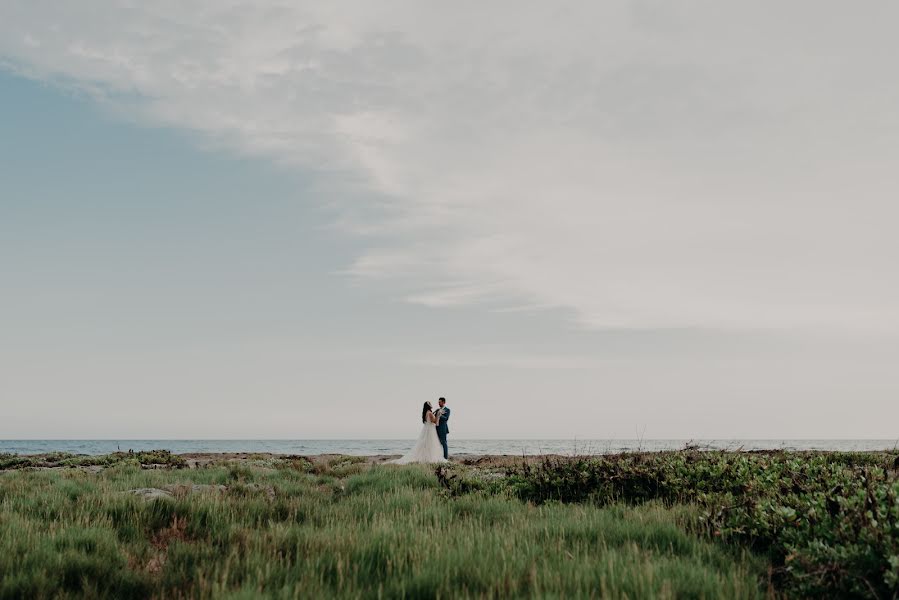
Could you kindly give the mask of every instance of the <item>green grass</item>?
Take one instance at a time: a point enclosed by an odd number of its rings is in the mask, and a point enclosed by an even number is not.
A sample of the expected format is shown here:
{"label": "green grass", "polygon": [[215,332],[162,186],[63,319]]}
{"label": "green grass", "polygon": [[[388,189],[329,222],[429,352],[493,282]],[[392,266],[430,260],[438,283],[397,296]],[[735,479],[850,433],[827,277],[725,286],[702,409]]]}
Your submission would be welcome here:
{"label": "green grass", "polygon": [[[500,490],[450,493],[429,467],[369,467],[349,458],[316,465],[297,459],[272,462],[270,466],[221,465],[203,469],[146,470],[133,461],[115,461],[99,474],[72,469],[10,471],[0,475],[0,598],[108,597],[113,598],[306,598],[329,597],[387,598],[528,597],[678,598],[759,598],[765,595],[766,562],[718,541],[703,532],[701,508],[690,505],[667,507],[658,501],[637,505],[545,502],[532,503]],[[148,501],[127,492],[135,488],[173,486],[174,497]],[[189,491],[189,484],[228,486]]]}

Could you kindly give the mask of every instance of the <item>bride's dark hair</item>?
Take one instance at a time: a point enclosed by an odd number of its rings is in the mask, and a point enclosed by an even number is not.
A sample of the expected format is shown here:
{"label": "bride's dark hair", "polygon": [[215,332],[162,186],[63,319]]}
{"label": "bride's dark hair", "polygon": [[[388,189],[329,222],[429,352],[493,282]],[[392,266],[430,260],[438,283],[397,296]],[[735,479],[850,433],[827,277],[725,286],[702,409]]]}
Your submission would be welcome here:
{"label": "bride's dark hair", "polygon": [[422,417],[422,421],[424,424],[427,420],[427,415],[430,411],[432,407],[431,403],[428,401],[426,401],[423,406]]}

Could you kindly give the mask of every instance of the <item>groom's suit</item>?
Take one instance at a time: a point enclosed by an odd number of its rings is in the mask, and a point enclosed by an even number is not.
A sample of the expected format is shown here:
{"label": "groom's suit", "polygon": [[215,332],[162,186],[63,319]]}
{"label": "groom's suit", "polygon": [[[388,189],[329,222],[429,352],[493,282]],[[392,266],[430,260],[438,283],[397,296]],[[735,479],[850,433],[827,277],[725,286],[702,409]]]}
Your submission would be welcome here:
{"label": "groom's suit", "polygon": [[444,458],[448,460],[448,451],[447,436],[449,432],[447,423],[450,417],[451,410],[448,407],[444,406],[441,410],[436,429],[437,435],[443,450]]}

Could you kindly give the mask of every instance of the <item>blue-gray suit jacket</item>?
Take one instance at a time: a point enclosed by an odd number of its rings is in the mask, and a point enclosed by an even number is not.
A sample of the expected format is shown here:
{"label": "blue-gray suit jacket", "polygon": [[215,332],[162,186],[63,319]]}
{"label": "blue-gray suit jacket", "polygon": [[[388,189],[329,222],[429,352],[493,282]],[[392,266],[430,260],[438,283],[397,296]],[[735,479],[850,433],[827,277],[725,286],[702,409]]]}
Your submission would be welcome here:
{"label": "blue-gray suit jacket", "polygon": [[451,412],[448,406],[443,408],[444,413],[439,419],[436,427],[438,436],[446,436],[449,432],[447,423],[450,417]]}

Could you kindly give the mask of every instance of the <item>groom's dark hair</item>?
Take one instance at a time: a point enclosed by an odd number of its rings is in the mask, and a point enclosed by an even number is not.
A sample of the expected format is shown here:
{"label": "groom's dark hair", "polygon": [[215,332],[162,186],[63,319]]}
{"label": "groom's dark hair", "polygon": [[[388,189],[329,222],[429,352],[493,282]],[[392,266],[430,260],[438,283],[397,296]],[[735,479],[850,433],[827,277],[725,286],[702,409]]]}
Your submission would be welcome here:
{"label": "groom's dark hair", "polygon": [[444,397],[440,397],[438,400],[438,402],[443,402],[445,403],[446,401]]}

